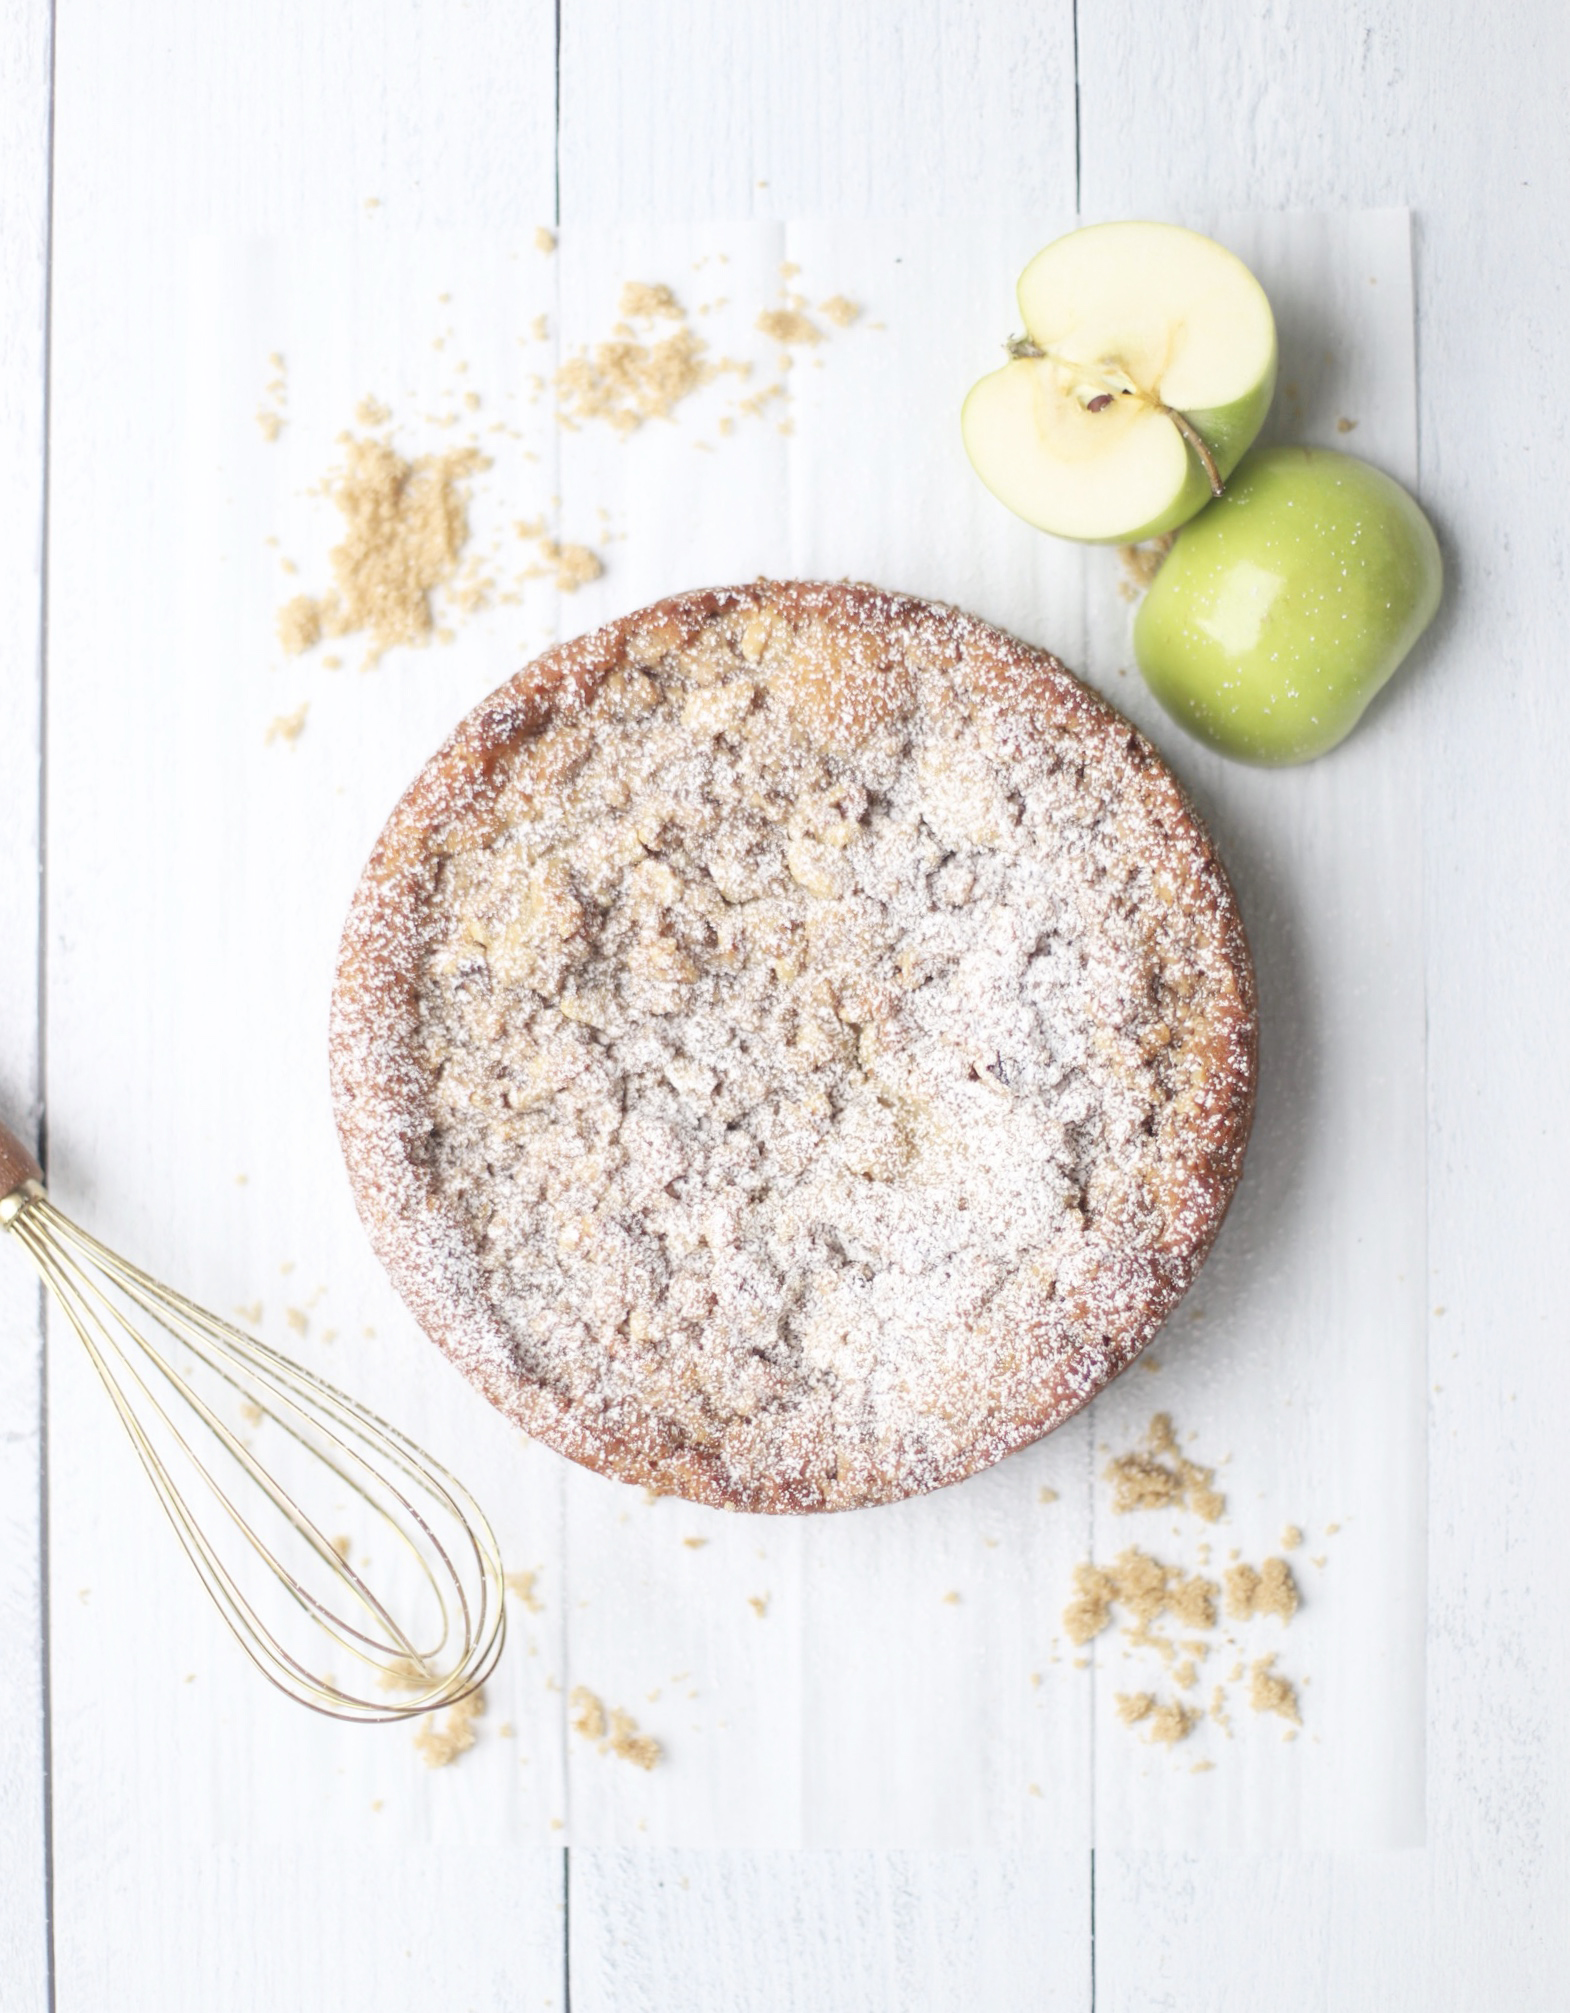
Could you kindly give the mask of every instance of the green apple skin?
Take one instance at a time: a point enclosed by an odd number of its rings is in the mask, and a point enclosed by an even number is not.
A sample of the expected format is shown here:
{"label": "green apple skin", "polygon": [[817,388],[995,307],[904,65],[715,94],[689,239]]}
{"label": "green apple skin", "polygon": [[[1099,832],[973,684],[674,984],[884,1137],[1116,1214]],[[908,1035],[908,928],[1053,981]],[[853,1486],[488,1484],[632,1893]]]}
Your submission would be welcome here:
{"label": "green apple skin", "polygon": [[1343,741],[1416,642],[1439,606],[1443,577],[1440,549],[1428,519],[1404,488],[1366,462],[1328,450],[1280,447],[1257,450],[1240,463],[1225,493],[1182,530],[1137,613],[1133,634],[1137,661],[1150,688],[1174,720],[1229,757],[1260,765],[1281,766],[1312,760]]}
{"label": "green apple skin", "polygon": [[[1263,428],[1274,395],[1278,359],[1273,353],[1267,378],[1249,394],[1224,406],[1185,414],[1212,453],[1225,484]],[[1135,544],[1181,528],[1214,500],[1207,473],[1191,446],[1187,451],[1189,467],[1185,486],[1173,504],[1147,526],[1122,537],[1089,542]]]}
{"label": "green apple skin", "polygon": [[[1263,428],[1274,395],[1278,358],[1272,353],[1267,377],[1251,392],[1225,406],[1185,413],[1213,454],[1224,483]],[[1186,447],[1188,468],[1184,484],[1171,504],[1145,524],[1095,537],[1075,533],[1076,543],[1135,544],[1177,529],[1192,520],[1213,498],[1208,476],[1193,448]],[[1016,360],[978,381],[967,396],[961,411],[961,430],[972,465],[980,474],[983,462],[971,448],[970,419],[980,398],[990,397],[994,380],[1003,380],[1019,405],[1021,430],[1029,424],[1030,374],[1038,367],[1029,360]],[[1009,508],[1019,510],[1016,500],[996,489],[983,473],[982,479]]]}

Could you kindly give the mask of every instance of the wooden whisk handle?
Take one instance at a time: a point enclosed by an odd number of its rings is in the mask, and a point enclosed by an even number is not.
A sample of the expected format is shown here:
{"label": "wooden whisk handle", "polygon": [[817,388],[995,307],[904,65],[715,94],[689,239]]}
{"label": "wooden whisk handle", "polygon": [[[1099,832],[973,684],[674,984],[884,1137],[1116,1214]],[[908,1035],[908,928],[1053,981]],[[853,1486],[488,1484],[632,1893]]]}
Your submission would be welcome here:
{"label": "wooden whisk handle", "polygon": [[0,1201],[29,1181],[42,1182],[43,1176],[41,1168],[32,1152],[0,1121]]}

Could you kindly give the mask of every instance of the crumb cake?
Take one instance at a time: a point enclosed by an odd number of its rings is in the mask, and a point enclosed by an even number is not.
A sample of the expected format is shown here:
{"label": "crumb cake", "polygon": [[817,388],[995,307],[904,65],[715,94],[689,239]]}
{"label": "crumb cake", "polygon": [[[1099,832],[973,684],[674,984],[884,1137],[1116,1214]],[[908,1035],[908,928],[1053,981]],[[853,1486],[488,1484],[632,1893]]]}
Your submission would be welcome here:
{"label": "crumb cake", "polygon": [[489,1398],[527,1432],[592,1468],[664,1492],[747,1511],[813,1512],[897,1500],[971,1475],[1061,1423],[1137,1356],[1197,1272],[1239,1179],[1254,1100],[1257,1028],[1252,970],[1236,902],[1206,834],[1152,746],[1051,657],[953,609],[859,586],[762,583],[677,597],[547,653],[472,713],[395,809],[358,889],[343,939],[331,1026],[335,1109],[353,1186],[372,1241],[418,1321]]}

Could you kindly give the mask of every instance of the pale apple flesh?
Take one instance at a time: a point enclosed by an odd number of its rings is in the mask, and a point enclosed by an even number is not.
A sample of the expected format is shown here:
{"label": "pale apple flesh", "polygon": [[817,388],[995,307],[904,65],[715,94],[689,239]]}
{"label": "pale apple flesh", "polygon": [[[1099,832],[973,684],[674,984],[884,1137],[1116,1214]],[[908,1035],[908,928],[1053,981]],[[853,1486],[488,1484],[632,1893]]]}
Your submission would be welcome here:
{"label": "pale apple flesh", "polygon": [[[964,443],[977,474],[1010,509],[1045,531],[1090,542],[1135,542],[1178,527],[1202,508],[1254,440],[1266,416],[1275,384],[1277,352],[1273,317],[1262,289],[1239,260],[1209,239],[1170,224],[1120,223],[1089,227],[1051,244],[1027,266],[1017,289],[1028,337],[1008,363],[973,386],[961,414]],[[1184,421],[1209,450],[1209,462],[1185,436]]]}
{"label": "pale apple flesh", "polygon": [[1366,462],[1328,450],[1290,447],[1254,451],[1238,468],[1224,498],[1180,533],[1135,619],[1135,657],[1154,694],[1174,719],[1211,746],[1239,760],[1274,766],[1306,761],[1326,752],[1347,736],[1434,616],[1442,589],[1442,562],[1435,534],[1422,510],[1400,485]]}

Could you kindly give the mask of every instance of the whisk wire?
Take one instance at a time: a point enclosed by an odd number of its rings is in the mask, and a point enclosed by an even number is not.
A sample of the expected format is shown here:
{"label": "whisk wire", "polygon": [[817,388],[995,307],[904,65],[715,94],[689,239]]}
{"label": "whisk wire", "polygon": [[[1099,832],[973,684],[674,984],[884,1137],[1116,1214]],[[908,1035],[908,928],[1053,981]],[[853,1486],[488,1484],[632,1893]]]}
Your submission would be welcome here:
{"label": "whisk wire", "polygon": [[[57,1210],[34,1182],[4,1217],[85,1347],[167,1515],[207,1591],[254,1664],[282,1691],[321,1712],[353,1720],[394,1720],[454,1703],[486,1680],[501,1653],[505,1623],[500,1556],[486,1520],[467,1489],[404,1434],[340,1390],[127,1263]],[[346,1486],[412,1557],[440,1623],[433,1646],[422,1650],[347,1558],[229,1425],[102,1288],[95,1271],[266,1421]],[[279,1588],[333,1642],[409,1696],[365,1698],[312,1671],[269,1627],[192,1510],[145,1422],[151,1414]],[[260,1534],[196,1450],[138,1367],[131,1350],[152,1367],[379,1634],[370,1634],[317,1597]],[[456,1559],[414,1497],[452,1522],[460,1537]]]}
{"label": "whisk wire", "polygon": [[[441,1586],[418,1549],[395,1524],[393,1529],[415,1558],[442,1610],[443,1634],[431,1650],[419,1652],[319,1527],[303,1514],[238,1437],[193,1388],[180,1393],[237,1464],[262,1491],[329,1570],[346,1582],[364,1604],[397,1638],[397,1652],[420,1661],[441,1654],[449,1625]],[[223,1349],[245,1348],[246,1359],[260,1376],[266,1374],[246,1339],[179,1297],[156,1288],[148,1295],[123,1279],[120,1283],[137,1304],[174,1331],[195,1357],[310,1452],[307,1437],[281,1412],[257,1402],[224,1367],[222,1359],[192,1336],[212,1336]],[[383,1648],[322,1606],[245,1522],[242,1515],[159,1406],[160,1413],[235,1524],[290,1593],[331,1627],[340,1628],[372,1648]],[[462,1587],[444,1550],[412,1503],[390,1486],[389,1492],[426,1535],[456,1588],[466,1624],[469,1620]],[[378,1515],[383,1513],[359,1480],[335,1460],[326,1461],[331,1470]],[[323,1433],[346,1459],[364,1468],[363,1457],[325,1428]],[[122,1324],[171,1382],[174,1374],[128,1324]],[[286,1393],[282,1400],[297,1417],[305,1416]]]}

